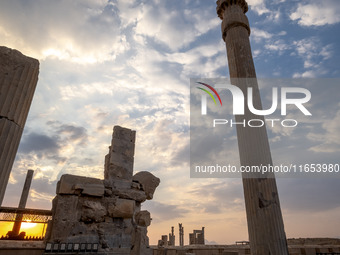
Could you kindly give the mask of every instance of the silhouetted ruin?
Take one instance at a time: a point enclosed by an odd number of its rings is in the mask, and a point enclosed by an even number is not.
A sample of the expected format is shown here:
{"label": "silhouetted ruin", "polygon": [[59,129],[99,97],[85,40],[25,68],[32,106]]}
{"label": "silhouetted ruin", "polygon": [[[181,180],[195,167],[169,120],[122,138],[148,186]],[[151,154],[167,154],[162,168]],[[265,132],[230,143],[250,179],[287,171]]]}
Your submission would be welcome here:
{"label": "silhouetted ruin", "polygon": [[108,154],[105,158],[104,180],[67,174],[62,175],[57,185],[57,194],[53,201],[52,220],[47,229],[46,238],[47,242],[56,244],[61,243],[70,243],[99,244],[98,251],[110,253],[142,255],[150,253],[149,240],[147,236],[147,228],[151,223],[150,212],[141,209],[141,204],[147,200],[151,200],[156,189],[160,182],[159,178],[148,172],[139,172],[133,175],[133,168],[136,132],[116,125],[113,130],[112,141]]}

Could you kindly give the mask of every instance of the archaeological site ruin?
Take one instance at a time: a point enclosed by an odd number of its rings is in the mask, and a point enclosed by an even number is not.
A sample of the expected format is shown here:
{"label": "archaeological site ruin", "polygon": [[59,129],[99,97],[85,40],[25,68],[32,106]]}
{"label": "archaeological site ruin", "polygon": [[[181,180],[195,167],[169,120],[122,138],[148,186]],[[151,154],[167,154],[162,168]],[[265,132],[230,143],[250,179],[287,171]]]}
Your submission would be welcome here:
{"label": "archaeological site ruin", "polygon": [[0,206],[1,206],[11,171],[26,121],[33,97],[38,79],[39,69],[39,62],[35,59],[25,56],[18,51],[1,46],[0,49],[0,129]]}
{"label": "archaeological site ruin", "polygon": [[[286,238],[275,177],[271,173],[266,176],[259,176],[255,173],[251,173],[242,175],[247,216],[248,230],[250,246],[253,255],[273,254],[288,255],[288,250]],[[217,3],[217,13],[222,22],[222,37],[226,44],[231,82],[242,90],[245,96],[248,93],[247,88],[252,87],[255,91],[259,91],[249,38],[250,34],[250,28],[248,20],[245,14],[248,10],[248,6],[246,0],[219,0]],[[265,126],[258,128],[245,127],[237,125],[237,132],[238,143],[241,166],[255,166],[263,164],[273,165],[266,128]],[[243,119],[247,121],[255,117],[264,119],[263,116],[257,116],[250,112],[248,107],[244,115],[235,115],[235,120],[239,122]],[[253,97],[254,103],[258,109],[262,109],[261,99],[259,93],[254,93]]]}
{"label": "archaeological site ruin", "polygon": [[76,243],[99,244],[98,252],[104,251],[114,254],[150,254],[150,248],[147,233],[147,228],[151,223],[150,212],[141,209],[141,204],[147,199],[151,200],[160,180],[149,172],[139,172],[133,175],[133,168],[136,132],[126,128],[115,126],[113,130],[112,143],[105,158],[105,180],[72,175],[63,175],[57,185],[57,196],[53,199],[52,216],[52,221],[49,225],[46,236],[46,241],[53,243]]}
{"label": "archaeological site ruin", "polygon": [[[242,178],[249,240],[244,240],[228,245],[209,245],[207,239],[210,230],[208,226],[198,222],[194,229],[184,229],[185,223],[174,222],[168,229],[164,229],[157,243],[150,244],[148,236],[148,228],[152,223],[152,211],[143,210],[142,205],[147,200],[152,200],[161,180],[152,173],[145,171],[135,171],[134,166],[136,131],[117,125],[113,127],[112,139],[108,154],[103,159],[104,164],[102,178],[95,178],[70,174],[63,174],[57,183],[55,196],[51,202],[52,210],[31,209],[25,208],[34,170],[28,170],[18,208],[0,207],[0,220],[13,222],[13,229],[4,240],[0,240],[0,255],[85,254],[112,255],[239,255],[243,254],[262,255],[303,255],[340,254],[340,239],[317,238],[293,239],[287,240],[276,181],[274,174],[270,174],[260,177],[256,174],[243,174]],[[25,56],[19,52],[5,47],[0,47],[0,206],[2,202],[38,80],[39,68],[38,60]],[[249,38],[251,30],[247,16],[248,6],[246,0],[217,0],[216,14],[221,21],[221,30],[227,53],[228,65],[231,80],[246,96],[250,87],[255,91],[253,99],[257,109],[262,109],[262,105]],[[273,165],[266,127],[253,128],[237,125],[236,130],[241,165],[246,166]],[[19,231],[23,220],[46,224],[45,236],[38,240],[24,240],[25,233]],[[255,117],[264,121],[264,117],[255,115],[247,109],[243,116],[235,115],[236,121],[249,120]]]}

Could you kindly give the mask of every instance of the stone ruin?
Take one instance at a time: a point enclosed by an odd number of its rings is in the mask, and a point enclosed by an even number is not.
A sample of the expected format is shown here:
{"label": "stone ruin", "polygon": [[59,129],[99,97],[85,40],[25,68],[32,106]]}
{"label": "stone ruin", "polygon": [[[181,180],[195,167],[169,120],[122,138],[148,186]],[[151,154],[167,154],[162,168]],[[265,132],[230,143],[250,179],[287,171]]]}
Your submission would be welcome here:
{"label": "stone ruin", "polygon": [[202,230],[193,230],[193,233],[189,233],[189,245],[193,245],[198,244],[204,245],[205,243],[205,234],[204,236],[205,232],[204,231],[205,227],[202,227]]}
{"label": "stone ruin", "polygon": [[[164,247],[171,246],[175,246],[175,241],[174,228],[172,225],[171,230],[171,234],[170,232],[168,237],[167,235],[162,235],[160,240],[158,240],[158,247]],[[169,236],[169,240],[168,239]]]}
{"label": "stone ruin", "polygon": [[[189,233],[189,245],[205,245],[205,227],[202,227],[202,230],[193,230],[193,233]],[[162,248],[171,246],[175,246],[175,241],[174,228],[172,225],[171,230],[171,234],[170,232],[168,236],[166,235],[162,235],[160,240],[158,240],[158,248]],[[179,246],[184,246],[184,229],[182,223],[179,223]]]}
{"label": "stone ruin", "polygon": [[62,175],[57,185],[56,196],[53,200],[52,211],[53,217],[48,227],[45,241],[55,243],[97,243],[99,247],[98,252],[105,254],[152,254],[147,235],[147,228],[151,222],[150,212],[141,209],[141,204],[146,200],[152,199],[155,190],[161,180],[148,172],[139,172],[133,175],[134,152],[136,132],[126,128],[115,126],[113,130],[112,143],[105,158],[104,180],[67,174]]}

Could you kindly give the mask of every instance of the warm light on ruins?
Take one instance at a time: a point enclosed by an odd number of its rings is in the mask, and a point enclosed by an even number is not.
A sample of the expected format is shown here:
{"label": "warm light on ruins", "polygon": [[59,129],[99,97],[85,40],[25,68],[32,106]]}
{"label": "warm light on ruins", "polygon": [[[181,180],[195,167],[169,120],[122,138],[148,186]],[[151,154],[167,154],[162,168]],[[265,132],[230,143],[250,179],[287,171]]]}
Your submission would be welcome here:
{"label": "warm light on ruins", "polygon": [[340,255],[340,137],[340,71],[338,67],[340,60],[340,0],[213,0],[209,1],[157,0],[150,1],[98,0],[48,1],[0,0],[0,255],[54,255],[58,254],[99,255],[246,255]]}

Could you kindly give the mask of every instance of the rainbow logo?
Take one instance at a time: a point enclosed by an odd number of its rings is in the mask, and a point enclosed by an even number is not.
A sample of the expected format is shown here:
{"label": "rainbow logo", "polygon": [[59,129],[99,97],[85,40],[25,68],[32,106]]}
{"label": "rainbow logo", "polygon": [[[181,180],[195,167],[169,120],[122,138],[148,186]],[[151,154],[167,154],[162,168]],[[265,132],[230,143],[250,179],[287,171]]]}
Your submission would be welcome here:
{"label": "rainbow logo", "polygon": [[[216,90],[211,86],[207,84],[200,82],[195,82],[202,85],[210,89],[217,97],[218,98],[221,105],[222,107],[222,102],[220,97]],[[208,94],[210,95],[210,96],[213,100],[215,104],[216,105],[217,105],[216,101],[212,93],[210,92],[206,89],[200,87],[196,87],[199,89],[204,91]]]}

